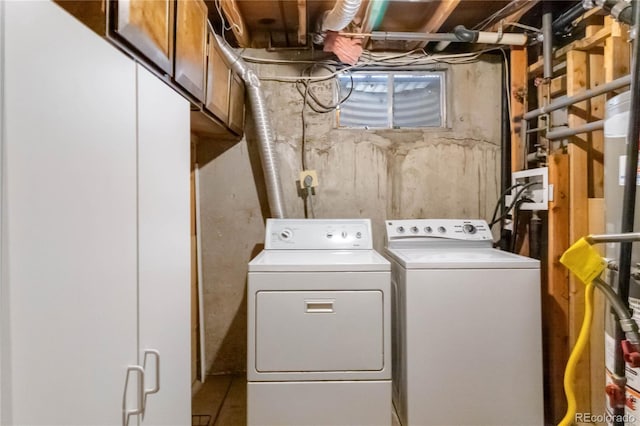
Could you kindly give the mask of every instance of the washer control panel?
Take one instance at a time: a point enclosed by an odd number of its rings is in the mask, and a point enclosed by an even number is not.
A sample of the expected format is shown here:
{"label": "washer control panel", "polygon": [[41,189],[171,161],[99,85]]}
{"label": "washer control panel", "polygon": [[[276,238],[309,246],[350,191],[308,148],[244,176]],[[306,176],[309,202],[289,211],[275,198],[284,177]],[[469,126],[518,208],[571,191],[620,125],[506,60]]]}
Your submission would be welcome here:
{"label": "washer control panel", "polygon": [[486,221],[482,220],[435,219],[410,219],[406,220],[386,220],[387,241],[394,240],[417,238],[432,238],[471,241],[492,241],[493,237],[490,229]]}
{"label": "washer control panel", "polygon": [[265,249],[276,250],[288,250],[295,249],[308,250],[312,249],[316,250],[357,249],[373,249],[370,219],[268,219],[266,228]]}

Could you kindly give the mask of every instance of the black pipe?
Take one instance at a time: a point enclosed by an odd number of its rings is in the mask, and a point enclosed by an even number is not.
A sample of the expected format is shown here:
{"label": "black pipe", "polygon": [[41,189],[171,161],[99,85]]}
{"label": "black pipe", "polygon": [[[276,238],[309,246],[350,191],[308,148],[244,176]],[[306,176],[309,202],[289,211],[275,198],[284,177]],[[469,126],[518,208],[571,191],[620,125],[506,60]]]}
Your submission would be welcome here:
{"label": "black pipe", "polygon": [[574,21],[584,14],[586,10],[583,6],[582,1],[571,8],[560,16],[553,22],[552,26],[553,34],[560,35],[565,35],[571,32],[573,28],[572,23]]}
{"label": "black pipe", "polygon": [[[510,84],[508,63],[503,63],[502,72],[502,101],[501,106],[502,110],[501,121],[501,192],[505,191],[511,184],[511,126],[509,110],[509,91],[507,90]],[[500,248],[507,251],[511,244],[511,232],[506,229],[501,229],[500,242]],[[501,217],[506,214],[506,207],[504,202],[502,202]]]}
{"label": "black pipe", "polygon": [[542,255],[542,220],[539,215],[535,212],[533,212],[529,224],[529,257],[540,260]]}
{"label": "black pipe", "polygon": [[625,24],[632,25],[633,21],[633,17],[632,6],[624,0],[597,0],[596,3],[601,6],[603,10],[610,13],[615,19]]}
{"label": "black pipe", "polygon": [[458,40],[465,42],[472,43],[477,41],[479,36],[479,32],[477,31],[467,29],[464,25],[457,25],[454,29],[454,33]]}
{"label": "black pipe", "polygon": [[[627,136],[627,160],[626,164],[621,228],[620,233],[634,232],[634,225],[636,194],[636,187],[638,156],[638,142],[640,138],[640,116],[638,112],[640,108],[640,86],[638,80],[640,76],[640,43],[637,36],[633,43],[632,54],[629,124]],[[621,243],[619,261],[618,286],[617,292],[621,299],[628,305],[631,263],[632,259],[632,243]],[[640,0],[632,0],[633,20],[636,24],[636,35],[640,21]],[[625,373],[625,363],[621,356],[618,356],[620,351],[616,350],[615,373],[623,377]],[[618,327],[616,331],[616,348],[620,348],[619,342],[624,339],[624,335]]]}

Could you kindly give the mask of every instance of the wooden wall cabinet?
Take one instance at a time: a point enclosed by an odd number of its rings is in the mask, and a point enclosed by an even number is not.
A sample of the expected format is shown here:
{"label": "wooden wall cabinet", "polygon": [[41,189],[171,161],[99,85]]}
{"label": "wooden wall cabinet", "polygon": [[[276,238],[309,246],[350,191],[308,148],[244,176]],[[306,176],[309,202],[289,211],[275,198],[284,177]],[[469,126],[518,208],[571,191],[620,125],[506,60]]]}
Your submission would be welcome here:
{"label": "wooden wall cabinet", "polygon": [[171,74],[173,65],[174,15],[174,2],[170,0],[156,0],[152,1],[142,0],[118,0],[112,4],[115,6],[112,14],[113,24],[113,30],[121,37],[154,63],[167,74]]}
{"label": "wooden wall cabinet", "polygon": [[177,0],[176,21],[175,68],[175,81],[200,101],[204,101],[206,81],[205,74],[206,69],[208,13],[206,4],[201,0]]}
{"label": "wooden wall cabinet", "polygon": [[221,52],[213,32],[209,32],[208,55],[207,82],[207,94],[205,104],[205,108],[226,124],[228,123],[229,113],[229,98],[230,72],[229,68],[224,60]]}
{"label": "wooden wall cabinet", "polygon": [[207,93],[205,103],[205,109],[214,115],[237,135],[242,136],[244,127],[244,103],[245,87],[241,77],[232,71],[224,58],[213,32],[209,30],[208,55],[207,80]]}
{"label": "wooden wall cabinet", "polygon": [[240,135],[243,135],[244,123],[245,101],[245,87],[241,77],[238,74],[232,73],[230,80],[229,101],[229,127],[235,132]]}

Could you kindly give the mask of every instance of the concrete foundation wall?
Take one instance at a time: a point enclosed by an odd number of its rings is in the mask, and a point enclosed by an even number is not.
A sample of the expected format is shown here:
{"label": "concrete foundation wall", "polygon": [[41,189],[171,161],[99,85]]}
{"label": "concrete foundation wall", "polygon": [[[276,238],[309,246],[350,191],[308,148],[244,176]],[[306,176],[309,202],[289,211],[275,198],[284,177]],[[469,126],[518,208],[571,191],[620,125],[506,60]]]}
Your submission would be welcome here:
{"label": "concrete foundation wall", "polygon": [[[373,219],[375,247],[381,251],[384,244],[384,218],[480,218],[489,219],[499,194],[500,171],[501,63],[490,59],[469,64],[448,67],[449,129],[431,130],[357,130],[335,129],[335,114],[319,114],[306,109],[306,168],[317,170],[320,185],[314,198],[314,210],[318,218],[363,217]],[[223,152],[217,141],[201,140],[197,156],[201,165],[201,209],[206,326],[207,364],[212,372],[243,371],[246,367],[246,264],[261,248],[264,236],[263,216],[268,210],[251,117],[247,116],[246,139]],[[273,125],[287,210],[290,217],[303,217],[303,202],[297,195],[296,184],[301,167],[302,98],[292,83],[262,82]],[[253,65],[261,77],[299,75],[301,69],[291,66],[269,65]],[[320,95],[331,96],[331,83],[313,85]]]}

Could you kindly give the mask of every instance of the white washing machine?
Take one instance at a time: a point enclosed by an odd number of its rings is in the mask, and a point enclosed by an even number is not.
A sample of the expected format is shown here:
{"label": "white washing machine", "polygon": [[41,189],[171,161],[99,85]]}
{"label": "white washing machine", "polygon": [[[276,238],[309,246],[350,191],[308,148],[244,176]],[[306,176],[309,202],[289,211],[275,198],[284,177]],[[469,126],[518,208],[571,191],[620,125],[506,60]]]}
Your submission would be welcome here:
{"label": "white washing machine", "polygon": [[540,267],[539,261],[494,249],[490,229],[484,220],[388,220],[386,224],[387,236],[386,256],[392,261],[393,318],[393,400],[403,426],[454,425],[516,425],[539,426],[543,424],[543,379],[541,333]]}
{"label": "white washing machine", "polygon": [[248,356],[247,425],[324,425],[391,425],[391,342],[390,263],[373,249],[370,219],[338,220],[269,219],[266,228],[265,249],[249,263],[248,284]]}

